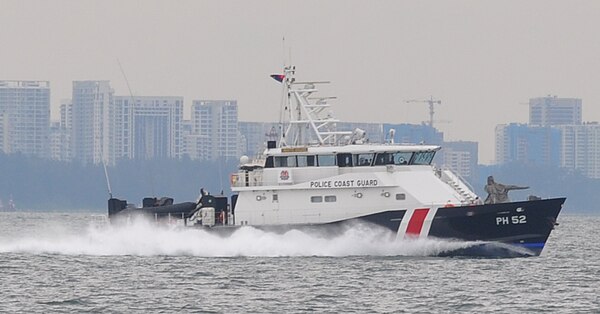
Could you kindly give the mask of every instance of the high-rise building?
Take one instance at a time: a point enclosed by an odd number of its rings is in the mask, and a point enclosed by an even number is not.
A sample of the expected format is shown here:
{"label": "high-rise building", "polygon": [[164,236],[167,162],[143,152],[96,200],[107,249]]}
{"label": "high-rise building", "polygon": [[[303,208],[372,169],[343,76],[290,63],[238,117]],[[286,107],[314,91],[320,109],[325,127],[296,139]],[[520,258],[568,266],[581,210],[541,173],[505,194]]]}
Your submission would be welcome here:
{"label": "high-rise building", "polygon": [[211,158],[210,152],[211,150],[211,141],[209,137],[204,135],[192,134],[184,135],[183,140],[185,149],[184,154],[189,158],[194,160],[198,159],[203,160],[207,160]]}
{"label": "high-rise building", "polygon": [[90,163],[98,164],[104,162],[110,164],[114,164],[115,160],[115,152],[110,150],[114,134],[110,134],[113,129],[112,125],[115,119],[115,112],[111,110],[113,106],[113,96],[114,92],[110,85],[110,81],[73,81],[72,108],[72,128],[71,136],[73,151],[73,157],[85,164]]}
{"label": "high-rise building", "polygon": [[561,140],[562,144],[561,155],[561,166],[568,169],[574,169],[591,178],[600,178],[600,125],[597,123],[589,123],[591,124],[573,125],[566,125],[558,127],[561,131]]}
{"label": "high-rise building", "polygon": [[50,139],[49,137],[50,153],[49,158],[62,161],[71,161],[73,157],[72,141],[71,141],[73,117],[72,112],[73,108],[71,99],[62,99],[60,106],[60,121],[56,123],[52,123],[50,130]]}
{"label": "high-rise building", "polygon": [[61,100],[60,109],[60,128],[67,130],[71,130],[72,129],[73,119],[73,105],[71,99],[63,99]]}
{"label": "high-rise building", "polygon": [[9,151],[8,140],[8,114],[4,113],[5,112],[0,111],[0,152],[6,153]]}
{"label": "high-rise building", "polygon": [[[233,100],[194,100],[192,106],[192,111],[193,135],[196,136],[195,141],[203,141],[207,143],[195,146],[196,151],[191,150],[187,152],[192,159],[204,159],[215,160],[219,158],[239,158],[240,152],[240,144],[238,138],[238,118],[237,101]],[[193,141],[190,138],[190,145]]]}
{"label": "high-rise building", "polygon": [[114,150],[116,159],[156,159],[181,158],[182,148],[183,98],[167,96],[114,96],[114,110],[116,114],[114,118]]}
{"label": "high-rise building", "polygon": [[548,166],[560,166],[560,160],[561,134],[560,130],[552,127],[531,126],[523,124],[512,123],[507,125],[498,125],[495,130],[496,144],[496,164],[502,164],[512,162],[522,162]]}
{"label": "high-rise building", "polygon": [[440,153],[442,156],[442,161],[443,167],[451,170],[468,181],[472,183],[477,181],[478,151],[478,143],[470,141],[453,141],[451,142],[444,142]]}
{"label": "high-rise building", "polygon": [[266,142],[269,140],[279,141],[280,132],[279,129],[280,128],[279,123],[265,122],[245,122],[239,121],[238,125],[240,137],[243,144],[241,151],[241,154],[253,157],[260,155],[266,148]]}
{"label": "high-rise building", "polygon": [[65,161],[71,161],[72,157],[70,147],[70,132],[61,126],[60,121],[51,123],[49,138],[49,158],[54,160]]}
{"label": "high-rise building", "polygon": [[581,99],[573,98],[559,98],[555,96],[548,96],[546,97],[532,98],[529,102],[529,124],[532,126],[540,126],[542,127],[564,125],[578,125],[582,123],[582,103]]}
{"label": "high-rise building", "polygon": [[535,98],[530,100],[530,125],[520,124],[497,125],[496,130],[496,162],[499,164],[516,161],[575,170],[590,178],[600,178],[600,125],[596,123],[582,123],[581,113],[582,103],[581,99],[571,98],[558,98],[554,96]]}
{"label": "high-rise building", "polygon": [[48,152],[48,141],[50,121],[50,85],[48,81],[0,81],[0,109],[2,129],[2,135],[0,148],[6,153],[21,153],[27,155],[42,157],[46,157]]}

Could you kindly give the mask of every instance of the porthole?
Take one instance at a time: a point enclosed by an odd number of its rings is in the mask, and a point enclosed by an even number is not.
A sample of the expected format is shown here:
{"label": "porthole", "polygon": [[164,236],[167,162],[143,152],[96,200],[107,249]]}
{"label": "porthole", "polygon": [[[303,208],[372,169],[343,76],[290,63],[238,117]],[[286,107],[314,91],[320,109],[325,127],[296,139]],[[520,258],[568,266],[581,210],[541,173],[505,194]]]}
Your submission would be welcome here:
{"label": "porthole", "polygon": [[324,202],[336,202],[336,196],[334,195],[328,195],[330,196],[325,196],[324,200],[326,201]]}

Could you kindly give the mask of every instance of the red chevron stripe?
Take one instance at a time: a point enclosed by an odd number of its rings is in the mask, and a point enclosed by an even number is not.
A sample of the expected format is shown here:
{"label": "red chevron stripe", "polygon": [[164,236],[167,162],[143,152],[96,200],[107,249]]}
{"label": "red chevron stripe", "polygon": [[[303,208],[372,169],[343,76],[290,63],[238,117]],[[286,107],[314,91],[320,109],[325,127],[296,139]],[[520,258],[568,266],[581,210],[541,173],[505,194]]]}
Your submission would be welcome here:
{"label": "red chevron stripe", "polygon": [[410,219],[406,230],[405,235],[412,236],[419,236],[420,233],[422,229],[424,221],[429,211],[429,208],[425,208],[421,209],[415,209]]}

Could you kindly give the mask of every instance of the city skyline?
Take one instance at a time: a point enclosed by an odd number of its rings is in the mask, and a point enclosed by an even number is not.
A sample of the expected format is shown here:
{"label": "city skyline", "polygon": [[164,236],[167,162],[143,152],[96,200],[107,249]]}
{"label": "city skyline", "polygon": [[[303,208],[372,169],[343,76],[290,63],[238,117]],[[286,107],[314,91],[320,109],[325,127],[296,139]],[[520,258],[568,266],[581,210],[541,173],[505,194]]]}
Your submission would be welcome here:
{"label": "city skyline", "polygon": [[[261,151],[268,138],[276,137],[276,122],[267,123],[238,120],[237,100],[193,100],[189,119],[183,119],[183,96],[117,96],[109,81],[73,81],[72,99],[61,100],[60,121],[50,121],[50,83],[46,81],[0,81],[0,146],[5,153],[17,152],[49,159],[99,164],[102,160],[112,166],[121,159],[176,159],[186,156],[192,159],[213,160],[221,158],[236,159],[243,154],[253,156]],[[600,177],[596,159],[598,122],[582,123],[582,99],[547,96],[529,98],[529,124],[514,123],[495,125],[495,164],[503,164],[515,161],[583,171],[589,177]],[[470,178],[478,165],[478,141],[444,140],[444,133],[427,123],[415,124],[397,124],[339,121],[337,130],[363,129],[373,143],[389,142],[388,134],[394,129],[396,143],[422,143],[440,145],[445,149],[438,155],[437,162],[441,167],[449,167]],[[37,150],[31,149],[34,142]]]}
{"label": "city skyline", "polygon": [[410,99],[442,99],[442,105],[436,107],[435,119],[452,121],[438,126],[450,140],[462,139],[480,142],[480,161],[485,164],[494,159],[494,126],[521,118],[520,122],[526,123],[527,107],[521,104],[536,95],[553,95],[582,98],[586,105],[582,114],[585,121],[600,121],[600,94],[595,87],[600,80],[600,42],[596,35],[600,3],[595,1],[566,2],[562,1],[457,1],[371,2],[348,1],[306,2],[302,5],[281,1],[257,1],[250,4],[233,1],[204,2],[112,1],[70,2],[1,1],[0,6],[0,38],[7,49],[0,50],[0,66],[3,70],[2,79],[52,81],[52,106],[57,109],[61,98],[68,98],[72,80],[110,80],[116,90],[128,91],[127,80],[134,95],[178,95],[188,99],[238,99],[240,119],[256,121],[277,121],[281,87],[267,75],[280,72],[284,62],[297,65],[299,79],[332,81],[323,92],[339,98],[334,104],[335,115],[345,121],[416,123],[428,120],[427,105],[404,103]]}
{"label": "city skyline", "polygon": [[[159,160],[188,158],[194,160],[238,160],[242,155],[257,156],[265,149],[267,140],[277,140],[279,127],[277,122],[268,123],[239,121],[237,100],[193,100],[189,120],[183,118],[183,97],[173,96],[117,96],[109,81],[72,81],[72,99],[61,99],[60,121],[50,121],[50,83],[30,81],[0,81],[0,150],[7,154],[21,153],[26,156],[36,156],[41,158],[86,164],[115,166],[119,162],[129,160]],[[350,122],[338,121],[332,130],[351,131],[360,129],[370,143],[423,143],[447,146],[436,158],[436,164],[443,168],[447,167],[474,181],[477,164],[478,143],[465,141],[455,142],[444,142],[444,134],[429,124],[401,124]]]}

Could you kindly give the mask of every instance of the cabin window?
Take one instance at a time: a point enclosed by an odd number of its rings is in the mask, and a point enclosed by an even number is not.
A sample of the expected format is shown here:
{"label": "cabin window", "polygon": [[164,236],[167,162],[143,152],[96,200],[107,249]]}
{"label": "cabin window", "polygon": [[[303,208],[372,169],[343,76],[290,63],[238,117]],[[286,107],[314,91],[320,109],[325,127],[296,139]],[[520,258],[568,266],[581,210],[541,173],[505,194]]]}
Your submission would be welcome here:
{"label": "cabin window", "polygon": [[333,155],[318,155],[317,157],[318,161],[318,165],[319,167],[330,166],[334,166],[336,165],[335,160],[335,156]]}
{"label": "cabin window", "polygon": [[272,197],[273,202],[278,202],[278,194],[273,194]]}
{"label": "cabin window", "polygon": [[312,155],[308,156],[306,156],[307,160],[307,166],[316,166],[316,156]]}
{"label": "cabin window", "polygon": [[306,167],[307,165],[306,157],[308,156],[297,156],[297,166],[300,167]]}
{"label": "cabin window", "polygon": [[405,194],[403,193],[399,193],[397,194],[396,195],[396,200],[405,200],[406,198]]}
{"label": "cabin window", "polygon": [[287,157],[287,161],[288,167],[296,167],[297,165],[297,163],[296,156],[285,156]]}
{"label": "cabin window", "polygon": [[274,162],[275,167],[296,167],[296,156],[276,156]]}
{"label": "cabin window", "polygon": [[336,196],[334,195],[329,195],[324,197],[325,202],[336,202]]}
{"label": "cabin window", "polygon": [[341,154],[337,154],[337,165],[340,167],[352,167],[352,155],[348,153],[339,153]]}
{"label": "cabin window", "polygon": [[274,160],[273,156],[268,156],[265,163],[265,168],[273,168],[274,166]]}
{"label": "cabin window", "polygon": [[413,153],[411,152],[395,152],[397,153],[393,153],[393,163],[396,165],[408,165],[412,156]]}
{"label": "cabin window", "polygon": [[304,156],[300,155],[298,156],[297,157],[297,161],[298,167],[304,167],[311,166],[315,166],[315,156]]}
{"label": "cabin window", "polygon": [[415,153],[411,164],[418,165],[427,165],[431,164],[432,161],[435,154],[435,151],[431,151],[427,152],[417,152]]}
{"label": "cabin window", "polygon": [[377,153],[376,157],[375,158],[375,165],[385,165],[392,164],[394,163],[393,158],[393,154],[383,152],[385,153]]}
{"label": "cabin window", "polygon": [[321,203],[323,201],[322,196],[311,196],[311,202],[314,203]]}
{"label": "cabin window", "polygon": [[353,155],[354,159],[354,165],[357,166],[370,166],[372,162],[374,155],[373,153],[368,153],[364,154],[357,154]]}

